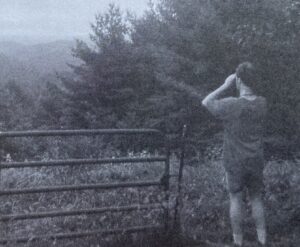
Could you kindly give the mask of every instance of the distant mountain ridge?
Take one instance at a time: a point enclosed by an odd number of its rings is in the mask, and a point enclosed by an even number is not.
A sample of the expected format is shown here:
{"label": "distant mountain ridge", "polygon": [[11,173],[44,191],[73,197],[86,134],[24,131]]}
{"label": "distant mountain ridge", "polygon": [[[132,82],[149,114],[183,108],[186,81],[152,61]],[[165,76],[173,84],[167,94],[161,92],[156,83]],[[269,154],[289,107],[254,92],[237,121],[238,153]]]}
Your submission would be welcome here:
{"label": "distant mountain ridge", "polygon": [[15,59],[12,58],[2,53],[0,53],[0,83],[2,84],[7,82],[11,80],[17,81],[25,83],[35,80],[35,78],[39,77],[39,74],[35,69],[31,68],[24,63]]}
{"label": "distant mountain ridge", "polygon": [[36,79],[36,77],[43,77],[49,74],[53,74],[57,72],[70,72],[71,70],[68,64],[78,64],[78,60],[72,56],[72,49],[75,45],[75,41],[68,41],[62,40],[52,42],[33,45],[25,45],[14,42],[0,42],[0,80],[17,80],[21,79],[26,81]]}

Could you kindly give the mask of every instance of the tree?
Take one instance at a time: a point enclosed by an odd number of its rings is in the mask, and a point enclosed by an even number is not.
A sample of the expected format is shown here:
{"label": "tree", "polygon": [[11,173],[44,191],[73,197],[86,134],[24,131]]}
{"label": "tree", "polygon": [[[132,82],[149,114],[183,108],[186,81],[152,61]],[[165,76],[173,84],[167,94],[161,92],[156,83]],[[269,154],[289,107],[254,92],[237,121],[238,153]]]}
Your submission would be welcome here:
{"label": "tree", "polygon": [[0,120],[1,124],[1,129],[6,130],[29,129],[32,127],[32,120],[35,113],[36,108],[33,100],[34,96],[29,90],[24,90],[27,89],[15,81],[11,80],[1,86],[0,91],[0,96],[1,100],[0,104],[1,108],[1,116]]}
{"label": "tree", "polygon": [[[158,5],[156,15],[159,22],[157,30],[160,34],[153,37],[159,37],[159,41],[155,40],[153,43],[165,48],[164,56],[172,56],[172,66],[164,66],[159,62],[158,68],[165,68],[162,73],[172,78],[174,85],[180,81],[193,86],[198,86],[198,90],[206,93],[216,87],[229,73],[233,72],[238,63],[247,60],[253,61],[259,69],[261,79],[258,83],[259,92],[268,98],[270,109],[270,113],[267,130],[269,135],[279,135],[290,139],[296,137],[294,128],[299,129],[298,114],[295,107],[299,101],[299,88],[298,84],[299,78],[299,40],[299,1],[289,1],[273,0],[268,2],[262,1],[233,0],[229,1],[213,1],[199,0],[195,1],[165,0]],[[203,126],[204,132],[215,133],[219,129],[210,125],[211,121],[204,121],[209,118],[204,112],[198,124]],[[181,108],[190,106],[181,102]],[[194,118],[190,118],[194,123]]]}
{"label": "tree", "polygon": [[78,42],[73,54],[82,60],[81,66],[72,66],[77,78],[63,81],[69,96],[71,121],[74,127],[154,127],[168,133],[178,133],[184,123],[188,123],[193,132],[194,141],[219,136],[220,126],[200,105],[201,100],[204,95],[221,83],[228,74],[233,72],[239,62],[250,60],[256,64],[261,78],[257,85],[259,92],[267,97],[270,104],[270,115],[268,123],[268,136],[280,135],[290,139],[295,133],[294,128],[299,129],[299,113],[295,110],[299,108],[299,53],[299,1],[272,0],[267,3],[260,0],[253,1],[243,0],[218,1],[198,0],[161,0],[157,5],[153,5],[141,18],[124,17],[116,6],[111,5],[107,13],[97,16],[92,31],[91,39],[94,45],[91,49],[85,42]]}
{"label": "tree", "polygon": [[130,63],[130,44],[126,37],[128,30],[126,25],[123,21],[123,17],[119,9],[115,5],[110,5],[108,12],[103,15],[97,15],[96,22],[92,27],[93,33],[90,38],[94,43],[96,49],[92,49],[85,43],[79,40],[74,50],[74,55],[82,61],[82,64],[78,66],[73,66],[74,71],[77,76],[75,80],[64,80],[64,84],[68,91],[70,101],[73,106],[71,109],[73,117],[72,121],[76,124],[76,127],[116,127],[118,122],[123,118],[129,103],[134,96],[131,86],[131,76],[132,70],[129,65]]}

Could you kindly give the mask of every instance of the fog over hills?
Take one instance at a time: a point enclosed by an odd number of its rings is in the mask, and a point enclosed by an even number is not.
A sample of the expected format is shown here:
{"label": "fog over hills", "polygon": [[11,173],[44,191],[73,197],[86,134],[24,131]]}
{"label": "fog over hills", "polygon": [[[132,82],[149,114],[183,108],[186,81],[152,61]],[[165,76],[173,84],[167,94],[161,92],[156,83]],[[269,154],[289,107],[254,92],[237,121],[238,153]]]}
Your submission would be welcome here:
{"label": "fog over hills", "polygon": [[68,41],[62,40],[60,41],[30,45],[26,45],[14,42],[0,42],[0,80],[3,82],[10,80],[26,81],[35,80],[44,76],[54,74],[57,72],[70,72],[71,70],[68,64],[75,64],[80,62],[73,57],[71,49],[75,46],[75,41]]}
{"label": "fog over hills", "polygon": [[2,53],[0,55],[0,83],[4,83],[10,80],[14,80],[18,81],[23,80],[21,81],[26,81],[30,78],[33,78],[34,74],[36,75],[35,71],[30,71],[26,66],[26,65],[19,61],[17,61]]}
{"label": "fog over hills", "polygon": [[74,39],[80,39],[88,42],[91,25],[95,20],[95,15],[107,11],[111,2],[120,7],[124,15],[127,9],[139,16],[141,16],[148,7],[148,0],[91,0],[87,1],[79,0],[5,0],[1,1],[0,16],[0,83],[13,79],[20,81],[36,80],[39,76],[48,78],[56,72],[72,72],[67,64],[79,63],[72,55],[71,48],[74,47]]}

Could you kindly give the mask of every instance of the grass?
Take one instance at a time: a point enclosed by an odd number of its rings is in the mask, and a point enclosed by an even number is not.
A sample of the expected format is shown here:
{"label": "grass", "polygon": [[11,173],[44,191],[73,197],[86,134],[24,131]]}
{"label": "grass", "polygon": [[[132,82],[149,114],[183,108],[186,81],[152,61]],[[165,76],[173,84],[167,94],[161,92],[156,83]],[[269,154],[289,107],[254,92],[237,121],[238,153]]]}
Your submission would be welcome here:
{"label": "grass", "polygon": [[[184,176],[183,207],[181,214],[182,228],[184,237],[190,239],[204,243],[217,243],[221,246],[225,243],[229,244],[231,241],[231,232],[229,218],[229,202],[226,187],[224,170],[220,161],[207,161],[206,163],[198,166],[199,167],[191,166],[186,167]],[[272,246],[299,246],[300,242],[300,209],[299,205],[300,199],[300,172],[299,161],[271,161],[267,163],[264,171],[265,183],[265,193],[264,197],[266,204],[266,210],[269,236],[269,240]],[[245,221],[244,223],[245,237],[249,246],[253,246],[256,238],[254,224],[251,218],[250,206],[246,203]]]}
{"label": "grass", "polygon": [[[153,163],[116,164],[98,165],[85,165],[73,167],[52,167],[11,169],[1,170],[0,188],[34,188],[44,186],[69,185],[124,182],[159,179],[163,173],[164,168],[162,163],[157,162]],[[1,214],[21,214],[35,212],[43,212],[61,210],[67,210],[86,209],[98,207],[123,206],[134,204],[140,205],[158,202],[162,202],[165,195],[160,188],[151,187],[147,188],[127,188],[107,190],[92,190],[72,192],[58,192],[8,196],[3,196],[0,205]],[[142,210],[125,213],[107,213],[98,215],[76,216],[17,221],[2,225],[1,236],[20,236],[30,236],[60,233],[102,230],[155,224],[162,224],[162,210],[146,211]],[[54,146],[50,152],[35,152],[39,155],[34,156],[33,152],[30,160],[40,160],[63,159],[67,157],[110,158],[121,156],[118,151],[100,149],[95,141],[90,149],[86,148],[86,140],[82,139],[68,147],[66,143],[50,140],[48,144]],[[48,241],[29,242],[24,245],[27,246],[113,246],[113,242],[121,242],[133,247],[133,242],[141,242],[140,238],[134,234],[126,237],[122,234],[113,238],[109,236],[105,238],[91,237],[85,239]],[[7,161],[24,160],[23,155],[15,152],[11,155],[5,155]],[[157,233],[150,233],[151,238],[156,244],[159,238]],[[19,151],[26,151],[28,145],[23,144]],[[144,157],[150,155],[144,152],[137,155]],[[152,243],[147,236],[148,247]],[[133,156],[133,153],[128,153],[128,156]],[[39,149],[34,145],[35,150]],[[10,245],[15,246],[16,242]]]}
{"label": "grass", "polygon": [[[174,244],[185,246],[189,243],[201,243],[201,246],[224,246],[231,242],[231,233],[228,212],[229,204],[225,181],[224,170],[220,161],[207,159],[192,166],[187,165],[184,169],[182,200],[182,207],[180,212],[181,232],[179,236],[174,237]],[[133,164],[90,166],[43,168],[8,169],[1,172],[1,188],[19,188],[71,184],[119,182],[156,179],[160,177],[163,172],[163,166],[160,162],[153,164]],[[299,160],[293,161],[272,161],[267,163],[265,170],[265,177],[266,191],[265,196],[268,225],[272,246],[299,246],[300,232],[300,192],[300,173]],[[1,214],[19,213],[42,212],[62,209],[66,210],[134,204],[145,204],[162,200],[165,195],[155,188],[143,189],[132,188],[109,191],[92,190],[88,191],[25,195],[20,196],[2,197],[0,204]],[[50,218],[20,221],[14,223],[10,222],[6,228],[2,223],[1,235],[22,236],[32,236],[41,234],[82,231],[125,227],[137,225],[162,223],[162,211],[139,211],[131,213],[109,213],[98,215],[71,217]],[[104,238],[96,237],[85,238],[85,239],[30,242],[20,246],[67,246],[112,247],[119,246],[128,247],[138,247],[167,246],[166,237],[160,232],[150,232],[143,234],[139,234],[108,236]],[[75,145],[69,148],[69,152],[77,152],[84,149],[85,155],[91,158],[98,157],[116,157],[121,154],[111,150],[96,152],[100,148],[96,143],[92,145],[94,149],[81,148],[83,142],[79,142]],[[254,225],[250,215],[250,209],[248,204],[245,217],[245,236],[249,246],[255,239]],[[35,159],[56,159],[66,157],[70,155],[59,151],[67,146],[62,143],[56,143],[53,153],[38,152],[39,156]],[[171,187],[171,205],[174,205],[177,188],[176,178],[172,178]],[[171,161],[171,174],[176,174],[178,170],[178,161],[174,156]],[[144,156],[149,154],[145,152],[136,155]],[[11,159],[17,159],[15,153]],[[9,246],[17,246],[14,242]]]}

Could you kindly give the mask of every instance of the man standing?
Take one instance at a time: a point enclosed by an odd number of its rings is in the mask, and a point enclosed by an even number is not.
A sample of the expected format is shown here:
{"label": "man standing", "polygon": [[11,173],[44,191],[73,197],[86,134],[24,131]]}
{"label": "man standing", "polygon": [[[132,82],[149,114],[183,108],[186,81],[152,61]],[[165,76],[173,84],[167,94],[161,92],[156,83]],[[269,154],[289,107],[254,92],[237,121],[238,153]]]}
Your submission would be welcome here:
{"label": "man standing", "polygon": [[[226,173],[228,188],[230,199],[230,216],[233,233],[233,238],[235,246],[242,246],[243,238],[242,226],[243,212],[242,198],[244,189],[247,189],[251,201],[252,213],[256,226],[258,241],[264,247],[266,243],[266,231],[265,220],[262,197],[263,185],[263,170],[264,166],[263,147],[263,133],[264,121],[267,109],[266,104],[266,98],[256,95],[255,87],[258,83],[254,65],[248,62],[244,62],[237,67],[236,74],[230,75],[220,87],[205,97],[202,103],[212,114],[223,122],[224,130],[223,163]],[[224,97],[225,93],[235,85],[239,93],[239,97]]]}

